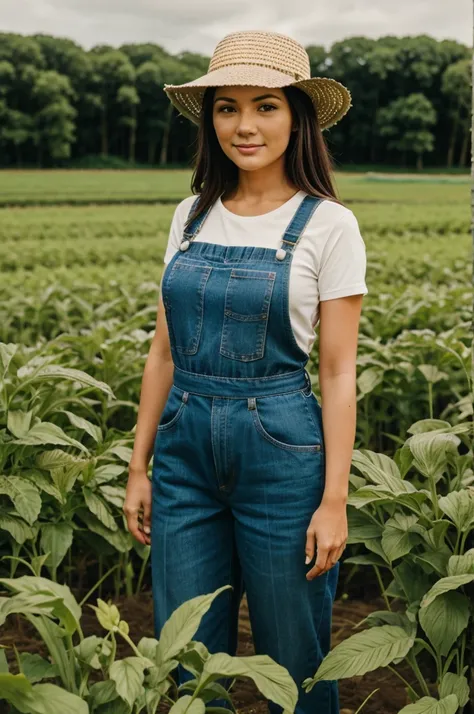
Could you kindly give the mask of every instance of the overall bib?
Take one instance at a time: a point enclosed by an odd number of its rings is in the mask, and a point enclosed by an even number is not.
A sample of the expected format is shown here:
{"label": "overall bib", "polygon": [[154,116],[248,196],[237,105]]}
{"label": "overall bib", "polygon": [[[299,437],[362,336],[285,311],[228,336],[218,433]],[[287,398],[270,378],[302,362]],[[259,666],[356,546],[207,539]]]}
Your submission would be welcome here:
{"label": "overall bib", "polygon": [[[330,648],[331,619],[340,563],[310,582],[304,577],[313,564],[305,565],[306,529],[323,496],[325,480],[325,455],[321,408],[313,392],[305,366],[309,357],[297,344],[290,321],[289,284],[291,260],[301,235],[322,199],[305,196],[287,227],[279,250],[252,246],[231,246],[193,241],[211,209],[193,221],[180,246],[163,272],[162,291],[174,365],[174,380],[155,435],[152,477],[151,559],[155,634],[158,639],[163,625],[177,607],[190,598],[211,592],[228,583],[234,586],[216,597],[193,639],[203,642],[211,653],[224,652],[236,656],[239,604],[245,590],[256,654],[268,655],[287,669],[299,688],[296,714],[335,714],[339,713],[337,681],[322,681],[307,694],[301,687],[302,680],[313,675]],[[180,683],[193,677],[180,665],[178,669]],[[280,714],[282,708],[269,701],[270,714]]]}

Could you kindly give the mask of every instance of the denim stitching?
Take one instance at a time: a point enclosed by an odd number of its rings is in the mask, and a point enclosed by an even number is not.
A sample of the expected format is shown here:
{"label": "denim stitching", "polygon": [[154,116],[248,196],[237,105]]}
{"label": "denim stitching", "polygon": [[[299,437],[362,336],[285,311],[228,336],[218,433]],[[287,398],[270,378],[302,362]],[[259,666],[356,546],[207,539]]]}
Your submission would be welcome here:
{"label": "denim stitching", "polygon": [[257,429],[262,436],[275,445],[279,447],[290,451],[311,452],[319,452],[321,447],[320,444],[308,445],[291,445],[280,441],[271,436],[264,428],[259,416],[257,404],[252,411],[251,409],[254,423]]}
{"label": "denim stitching", "polygon": [[178,420],[183,412],[185,406],[186,406],[184,402],[181,402],[181,403],[178,410],[174,416],[171,420],[172,421],[167,421],[166,424],[158,424],[157,431],[165,431],[174,425]]}
{"label": "denim stitching", "polygon": [[[195,327],[195,333],[193,337],[190,341],[191,346],[189,347],[178,345],[175,338],[175,348],[178,353],[186,355],[192,355],[197,353],[199,345],[202,329],[204,314],[204,297],[205,287],[212,271],[212,267],[203,267],[202,273],[197,292],[198,297],[197,302],[198,315]],[[176,262],[172,269],[176,268]]]}
{"label": "denim stitching", "polygon": [[[271,298],[275,282],[276,273],[273,272],[249,270],[244,272],[250,273],[254,273],[254,275],[244,274],[238,274],[236,270],[232,270],[227,284],[224,305],[224,318],[222,328],[222,333],[220,347],[220,354],[231,359],[243,362],[248,362],[260,359],[264,356]],[[239,279],[265,280],[264,292],[262,304],[262,314],[261,324],[257,325],[255,342],[257,346],[253,352],[242,353],[242,351],[237,352],[231,349],[228,349],[225,345],[232,342],[231,332],[232,324],[228,321],[232,319],[232,299],[237,285],[234,281]],[[255,316],[245,316],[244,322],[255,322],[248,318],[255,317]],[[256,272],[261,275],[255,275]]]}

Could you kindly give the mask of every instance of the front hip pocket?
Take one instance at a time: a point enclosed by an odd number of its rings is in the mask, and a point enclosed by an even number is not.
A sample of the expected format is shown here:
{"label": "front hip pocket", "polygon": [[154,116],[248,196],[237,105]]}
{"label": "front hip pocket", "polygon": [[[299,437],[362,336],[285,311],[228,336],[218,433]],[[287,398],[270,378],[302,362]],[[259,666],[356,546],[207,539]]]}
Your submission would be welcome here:
{"label": "front hip pocket", "polygon": [[227,286],[225,296],[223,328],[220,349],[220,353],[229,358],[246,362],[262,358],[264,356],[268,319],[271,300],[276,274],[275,272],[246,269],[232,269]]}
{"label": "front hip pocket", "polygon": [[306,403],[306,398],[302,395],[301,390],[274,396],[248,398],[248,408],[252,415],[254,425],[258,433],[270,443],[282,449],[298,452],[319,452],[322,456],[324,452],[324,442],[319,425],[314,422]]}
{"label": "front hip pocket", "polygon": [[170,341],[178,353],[192,355],[197,353],[202,329],[204,306],[204,297],[206,284],[213,267],[201,265],[197,263],[188,263],[177,260],[173,266],[170,274],[163,283],[163,300],[169,316]]}

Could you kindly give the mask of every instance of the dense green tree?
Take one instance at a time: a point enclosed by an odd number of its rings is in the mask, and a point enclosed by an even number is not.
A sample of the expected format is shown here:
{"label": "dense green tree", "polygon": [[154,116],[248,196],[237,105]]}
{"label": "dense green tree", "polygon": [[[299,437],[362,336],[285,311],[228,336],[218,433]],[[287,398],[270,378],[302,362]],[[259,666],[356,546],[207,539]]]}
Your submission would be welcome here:
{"label": "dense green tree", "polygon": [[[98,45],[87,51],[70,39],[41,34],[26,36],[13,33],[0,33],[0,164],[5,165],[63,165],[69,157],[75,160],[97,154],[118,156],[131,162],[188,164],[194,149],[196,127],[178,113],[167,99],[162,85],[184,83],[208,71],[210,57],[186,51],[172,55],[156,43],[128,43],[116,48],[106,44]],[[336,42],[329,48],[314,43],[307,46],[312,76],[333,77],[347,86],[352,94],[352,107],[346,118],[324,133],[337,164],[389,163],[397,160],[402,165],[467,165],[470,136],[471,77],[469,48],[453,40],[439,41],[429,36],[403,37],[388,35],[377,39],[355,36]]]}
{"label": "dense green tree", "polygon": [[434,134],[428,129],[436,123],[436,112],[430,101],[422,93],[413,93],[406,97],[400,97],[390,103],[387,107],[383,107],[378,110],[376,120],[379,135],[387,139],[387,149],[401,152],[403,157],[403,163],[406,163],[406,153],[413,152],[416,156],[416,166],[419,170],[423,168],[423,154],[434,150]]}
{"label": "dense green tree", "polygon": [[452,123],[449,147],[447,157],[447,166],[452,167],[454,159],[454,154],[459,132],[461,133],[461,149],[459,157],[459,166],[465,166],[470,132],[472,83],[471,78],[472,67],[470,59],[462,59],[448,66],[442,76],[441,89],[448,102],[447,112]]}

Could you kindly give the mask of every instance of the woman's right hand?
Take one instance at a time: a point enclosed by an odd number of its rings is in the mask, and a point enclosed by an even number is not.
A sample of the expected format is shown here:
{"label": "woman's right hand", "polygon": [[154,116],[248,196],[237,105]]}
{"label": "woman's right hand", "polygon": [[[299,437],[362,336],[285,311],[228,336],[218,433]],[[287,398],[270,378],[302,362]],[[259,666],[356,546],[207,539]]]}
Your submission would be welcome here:
{"label": "woman's right hand", "polygon": [[145,545],[150,545],[151,541],[151,509],[152,485],[145,468],[137,469],[130,467],[123,510],[127,520],[127,527],[132,536],[141,543]]}

